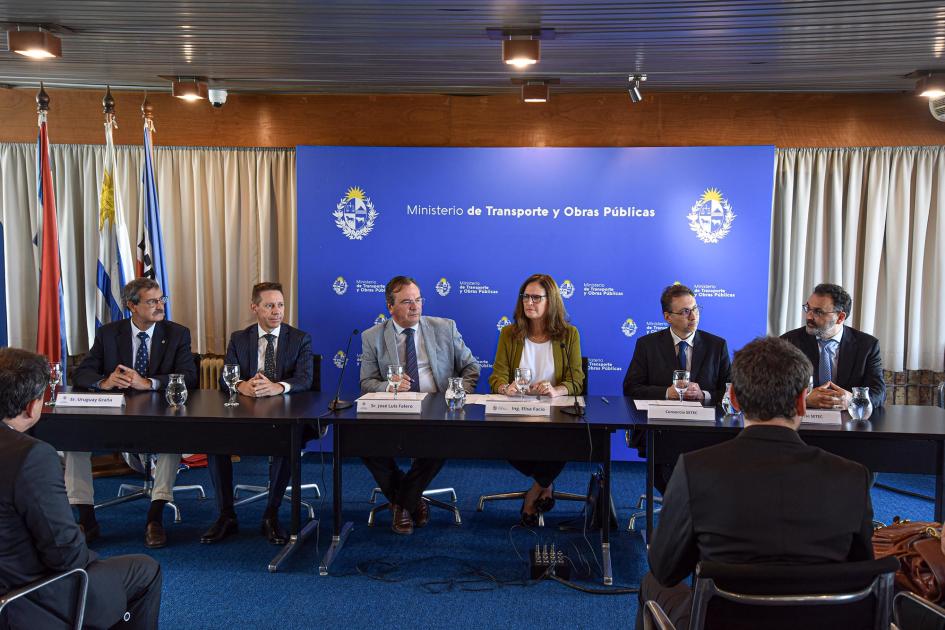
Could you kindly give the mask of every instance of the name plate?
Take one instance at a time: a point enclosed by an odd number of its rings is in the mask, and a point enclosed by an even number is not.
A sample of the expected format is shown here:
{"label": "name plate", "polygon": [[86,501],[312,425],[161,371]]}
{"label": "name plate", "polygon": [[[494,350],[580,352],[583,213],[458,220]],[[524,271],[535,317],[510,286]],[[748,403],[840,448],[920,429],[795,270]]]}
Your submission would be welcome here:
{"label": "name plate", "polygon": [[519,401],[508,400],[502,401],[491,400],[486,402],[485,411],[486,415],[507,415],[530,416],[551,416],[551,406],[550,402],[538,401],[533,400]]}
{"label": "name plate", "polygon": [[652,405],[648,409],[648,419],[667,419],[684,420],[707,421],[716,421],[715,408],[689,405],[684,406]]}
{"label": "name plate", "polygon": [[125,406],[125,398],[123,394],[96,393],[60,393],[57,398],[56,402],[56,406],[61,407],[87,407],[110,408],[119,408]]}
{"label": "name plate", "polygon": [[842,412],[838,410],[822,410],[808,409],[806,414],[802,418],[802,424],[842,425]]}
{"label": "name plate", "polygon": [[399,399],[361,398],[357,400],[357,412],[387,413],[420,414],[422,405],[422,399],[397,398]]}

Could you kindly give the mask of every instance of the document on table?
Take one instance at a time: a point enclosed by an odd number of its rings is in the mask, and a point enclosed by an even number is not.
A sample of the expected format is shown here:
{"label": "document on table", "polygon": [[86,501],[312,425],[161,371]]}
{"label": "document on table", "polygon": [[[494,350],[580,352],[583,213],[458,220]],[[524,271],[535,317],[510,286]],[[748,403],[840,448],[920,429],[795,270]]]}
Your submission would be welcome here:
{"label": "document on table", "polygon": [[[465,404],[469,405],[474,404],[485,404],[488,402],[513,402],[522,401],[523,397],[517,395],[509,396],[501,394],[466,394]],[[529,402],[550,402],[551,406],[570,406],[574,404],[574,396],[563,396],[552,398],[528,395],[524,397],[524,401]],[[585,403],[583,395],[577,397],[579,405],[584,405]]]}
{"label": "document on table", "polygon": [[642,411],[647,411],[652,406],[703,406],[699,401],[691,401],[685,400],[681,401],[677,400],[635,400],[634,402],[637,410]]}
{"label": "document on table", "polygon": [[421,401],[429,394],[425,392],[399,392],[396,396],[391,392],[371,392],[361,396],[356,400],[396,400]]}

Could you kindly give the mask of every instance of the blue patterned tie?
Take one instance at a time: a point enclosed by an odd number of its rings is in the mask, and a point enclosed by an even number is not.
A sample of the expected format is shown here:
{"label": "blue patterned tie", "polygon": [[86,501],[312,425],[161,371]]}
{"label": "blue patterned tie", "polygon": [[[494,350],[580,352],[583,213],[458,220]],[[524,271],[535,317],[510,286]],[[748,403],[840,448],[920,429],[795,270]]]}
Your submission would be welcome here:
{"label": "blue patterned tie", "polygon": [[838,342],[832,339],[830,340],[822,340],[818,341],[820,348],[820,359],[818,372],[819,378],[818,387],[832,380],[833,360]]}
{"label": "blue patterned tie", "polygon": [[135,359],[134,369],[143,377],[147,377],[149,359],[149,355],[147,346],[148,334],[145,332],[139,332],[137,335],[140,341]]}
{"label": "blue patterned tie", "polygon": [[265,334],[263,337],[265,338],[266,342],[264,357],[264,363],[263,374],[271,381],[275,381],[276,377],[274,344],[275,336],[271,334]]}
{"label": "blue patterned tie", "polygon": [[685,341],[681,341],[678,345],[678,369],[688,371],[687,362],[687,350],[689,344]]}
{"label": "blue patterned tie", "polygon": [[415,344],[414,339],[414,330],[411,328],[407,328],[402,332],[405,336],[405,360],[406,372],[411,380],[411,384],[410,391],[419,392],[419,379],[418,364]]}

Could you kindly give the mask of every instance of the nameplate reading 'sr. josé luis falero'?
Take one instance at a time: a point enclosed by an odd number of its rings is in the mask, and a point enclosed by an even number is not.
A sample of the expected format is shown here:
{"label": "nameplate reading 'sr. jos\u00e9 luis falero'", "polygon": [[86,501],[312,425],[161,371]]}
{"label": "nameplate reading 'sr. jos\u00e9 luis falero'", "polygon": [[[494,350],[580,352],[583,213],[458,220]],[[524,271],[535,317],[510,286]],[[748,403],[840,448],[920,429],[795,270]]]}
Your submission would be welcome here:
{"label": "nameplate reading 'sr. jos\u00e9 luis falero'", "polygon": [[357,412],[362,413],[366,412],[379,413],[389,413],[420,414],[425,393],[405,392],[399,393],[395,398],[393,393],[379,392],[366,394],[357,400]]}
{"label": "nameplate reading 'sr. jos\u00e9 luis falero'", "polygon": [[689,406],[651,405],[648,410],[648,419],[665,419],[711,421],[715,421],[715,410],[711,407]]}
{"label": "nameplate reading 'sr. jos\u00e9 luis falero'", "polygon": [[516,400],[487,400],[485,404],[485,413],[488,415],[507,415],[530,416],[551,416],[551,402],[531,400],[520,401]]}

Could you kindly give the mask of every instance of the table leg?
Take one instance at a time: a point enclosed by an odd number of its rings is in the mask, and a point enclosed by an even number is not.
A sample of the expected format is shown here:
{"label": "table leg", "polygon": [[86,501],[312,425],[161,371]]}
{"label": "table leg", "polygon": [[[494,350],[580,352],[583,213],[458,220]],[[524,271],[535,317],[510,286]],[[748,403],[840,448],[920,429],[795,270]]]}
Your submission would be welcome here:
{"label": "table leg", "polygon": [[604,470],[602,506],[600,508],[603,520],[601,533],[602,539],[602,555],[603,583],[608,586],[613,584],[612,568],[610,554],[610,542],[611,508],[612,504],[611,495],[611,436],[609,432],[604,432],[602,437],[604,456]]}
{"label": "table leg", "polygon": [[269,572],[276,572],[285,561],[295,553],[318,526],[318,520],[313,520],[306,524],[304,528],[301,527],[301,455],[302,423],[296,423],[292,428],[290,461],[292,494],[291,499],[291,510],[290,535],[287,543],[272,560],[268,566]]}
{"label": "table leg", "polygon": [[646,481],[646,521],[645,541],[648,546],[653,529],[654,509],[653,483],[655,476],[655,442],[653,430],[646,430],[646,450],[647,458]]}
{"label": "table leg", "polygon": [[348,536],[353,528],[353,522],[342,522],[342,440],[343,429],[341,424],[334,424],[333,429],[333,531],[332,541],[319,566],[319,572],[320,576],[326,576],[332,563],[338,556]]}

